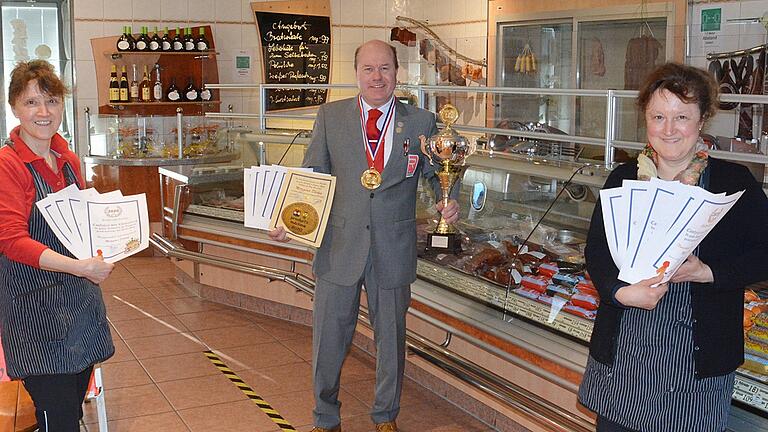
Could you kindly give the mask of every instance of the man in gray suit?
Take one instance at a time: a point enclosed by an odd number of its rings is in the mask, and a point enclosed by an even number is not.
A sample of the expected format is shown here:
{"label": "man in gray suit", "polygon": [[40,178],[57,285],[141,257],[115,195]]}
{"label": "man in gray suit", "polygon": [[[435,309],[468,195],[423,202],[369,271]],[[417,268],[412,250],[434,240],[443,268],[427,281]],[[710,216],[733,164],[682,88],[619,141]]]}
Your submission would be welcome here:
{"label": "man in gray suit", "polygon": [[[370,318],[374,331],[377,361],[375,395],[371,416],[378,432],[397,432],[395,420],[398,414],[405,359],[405,318],[410,300],[410,285],[416,278],[416,228],[415,217],[416,193],[420,171],[439,192],[434,171],[419,150],[419,135],[429,137],[437,132],[433,113],[398,102],[394,97],[398,64],[395,48],[380,40],[372,40],[360,46],[355,53],[355,67],[360,96],[325,104],[318,111],[311,142],[307,150],[303,165],[337,177],[336,191],[324,239],[314,258],[314,271],[316,279],[313,326],[313,370],[315,403],[314,416],[315,432],[341,432],[340,403],[338,399],[341,368],[355,332],[361,289],[365,285]],[[454,199],[444,209],[440,203],[437,208],[450,224],[458,219],[459,207]],[[273,238],[284,241],[286,232],[281,229],[269,233]]]}

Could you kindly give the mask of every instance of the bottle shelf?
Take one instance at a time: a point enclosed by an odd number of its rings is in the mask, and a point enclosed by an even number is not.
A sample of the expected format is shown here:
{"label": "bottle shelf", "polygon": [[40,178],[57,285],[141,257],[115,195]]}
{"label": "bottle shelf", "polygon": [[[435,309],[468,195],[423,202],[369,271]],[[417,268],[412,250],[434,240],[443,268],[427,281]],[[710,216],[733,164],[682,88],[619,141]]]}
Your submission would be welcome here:
{"label": "bottle shelf", "polygon": [[121,59],[125,56],[157,56],[161,55],[166,56],[166,55],[173,56],[196,56],[202,59],[209,58],[209,56],[214,56],[218,53],[214,50],[208,50],[206,51],[121,51],[108,53],[109,57],[113,60]]}
{"label": "bottle shelf", "polygon": [[131,102],[109,103],[109,106],[116,107],[120,109],[119,107],[144,106],[161,106],[184,105],[194,105],[217,104],[222,102],[218,100],[210,100],[208,101],[188,101],[166,102],[167,101],[159,102]]}

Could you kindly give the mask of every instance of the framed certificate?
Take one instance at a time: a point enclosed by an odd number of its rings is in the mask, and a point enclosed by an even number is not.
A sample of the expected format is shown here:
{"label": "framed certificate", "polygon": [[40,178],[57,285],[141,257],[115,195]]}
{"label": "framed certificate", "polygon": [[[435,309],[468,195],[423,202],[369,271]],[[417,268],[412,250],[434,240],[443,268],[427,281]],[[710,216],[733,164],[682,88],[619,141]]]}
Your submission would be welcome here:
{"label": "framed certificate", "polygon": [[317,248],[321,245],[334,197],[336,177],[328,175],[288,170],[279,193],[269,228],[282,227],[286,230],[288,237],[297,241]]}

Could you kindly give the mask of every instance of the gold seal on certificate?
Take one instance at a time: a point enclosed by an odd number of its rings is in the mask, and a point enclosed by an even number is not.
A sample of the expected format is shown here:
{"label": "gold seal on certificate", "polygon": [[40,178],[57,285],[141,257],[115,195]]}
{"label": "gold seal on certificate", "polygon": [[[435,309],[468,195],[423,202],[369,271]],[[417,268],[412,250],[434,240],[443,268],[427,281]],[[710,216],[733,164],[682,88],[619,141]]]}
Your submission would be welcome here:
{"label": "gold seal on certificate", "polygon": [[311,233],[316,230],[319,224],[319,216],[316,210],[308,203],[297,202],[288,205],[283,210],[281,214],[281,219],[287,229],[292,232],[299,235],[306,235]]}
{"label": "gold seal on certificate", "polygon": [[327,174],[299,171],[289,169],[284,177],[280,191],[274,206],[274,210],[270,224],[270,228],[284,227],[289,238],[314,247],[320,247],[329,218],[334,195],[336,178]]}
{"label": "gold seal on certificate", "polygon": [[375,168],[371,167],[363,172],[361,179],[361,183],[366,189],[371,190],[377,189],[381,185],[382,181],[382,176]]}

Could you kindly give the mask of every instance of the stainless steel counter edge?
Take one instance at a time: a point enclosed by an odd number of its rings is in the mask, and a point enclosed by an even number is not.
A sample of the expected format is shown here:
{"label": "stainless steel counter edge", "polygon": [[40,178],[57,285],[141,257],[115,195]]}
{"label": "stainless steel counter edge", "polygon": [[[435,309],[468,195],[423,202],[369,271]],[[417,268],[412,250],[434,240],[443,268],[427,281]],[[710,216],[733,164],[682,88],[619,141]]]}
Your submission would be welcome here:
{"label": "stainless steel counter edge", "polygon": [[86,163],[104,165],[125,166],[153,166],[176,165],[190,165],[226,162],[239,158],[239,153],[226,153],[220,154],[189,158],[117,158],[105,156],[85,156],[81,159]]}

